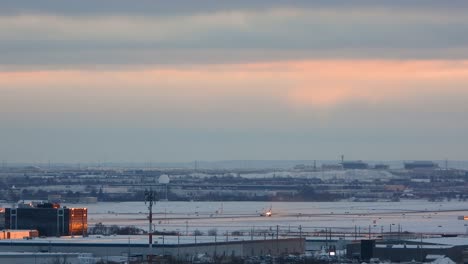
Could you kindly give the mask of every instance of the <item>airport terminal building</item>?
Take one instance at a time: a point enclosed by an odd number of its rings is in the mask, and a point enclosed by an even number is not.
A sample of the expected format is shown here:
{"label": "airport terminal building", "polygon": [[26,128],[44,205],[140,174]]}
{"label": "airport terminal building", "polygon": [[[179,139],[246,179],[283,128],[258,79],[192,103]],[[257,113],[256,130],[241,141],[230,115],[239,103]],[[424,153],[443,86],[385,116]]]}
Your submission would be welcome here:
{"label": "airport terminal building", "polygon": [[68,236],[79,235],[86,236],[88,227],[87,220],[87,208],[70,208],[62,207],[58,204],[45,203],[43,204],[33,204],[23,205],[17,208],[4,208],[0,212],[0,218],[2,219],[3,229],[14,230],[37,230],[40,236],[50,237],[51,236]]}

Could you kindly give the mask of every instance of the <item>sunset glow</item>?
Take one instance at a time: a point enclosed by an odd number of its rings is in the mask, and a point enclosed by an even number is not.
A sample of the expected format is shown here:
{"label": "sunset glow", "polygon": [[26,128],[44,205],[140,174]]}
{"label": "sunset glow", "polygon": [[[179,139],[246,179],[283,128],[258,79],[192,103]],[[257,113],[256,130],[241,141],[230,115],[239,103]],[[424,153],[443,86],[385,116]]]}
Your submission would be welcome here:
{"label": "sunset glow", "polygon": [[[441,96],[466,96],[468,92],[464,85],[468,82],[468,61],[463,61],[310,61],[289,61],[272,63],[221,65],[196,65],[189,67],[170,67],[156,66],[141,70],[92,71],[86,70],[0,72],[0,90],[11,97],[3,97],[0,108],[4,112],[14,111],[15,106],[24,111],[40,111],[44,109],[54,110],[54,96],[63,95],[62,100],[69,101],[65,107],[54,111],[72,110],[75,105],[94,103],[98,110],[115,108],[124,103],[137,109],[151,108],[152,102],[163,104],[179,104],[181,108],[199,108],[224,107],[218,103],[232,100],[237,102],[266,99],[294,107],[304,105],[321,108],[330,108],[338,104],[350,102],[372,103],[387,102],[414,103],[411,99],[423,94],[429,99]],[[34,101],[22,106],[15,100],[27,97],[33,95]],[[46,108],[39,107],[42,102],[47,104]]]}
{"label": "sunset glow", "polygon": [[[175,1],[146,1],[140,5],[119,1],[81,1],[72,6],[51,0],[40,5],[33,1],[4,4],[0,10],[0,131],[3,137],[0,143],[0,159],[26,161],[53,159],[67,161],[109,159],[141,161],[146,159],[180,161],[199,159],[289,159],[336,158],[339,152],[352,152],[360,159],[402,159],[417,156],[428,159],[443,158],[466,159],[468,124],[465,120],[468,113],[468,35],[467,4],[461,0],[451,4],[428,0],[423,6],[417,1],[265,1],[261,0],[221,2],[201,1],[179,3]],[[434,154],[433,149],[439,149],[441,154]],[[68,149],[75,150],[67,158]]]}

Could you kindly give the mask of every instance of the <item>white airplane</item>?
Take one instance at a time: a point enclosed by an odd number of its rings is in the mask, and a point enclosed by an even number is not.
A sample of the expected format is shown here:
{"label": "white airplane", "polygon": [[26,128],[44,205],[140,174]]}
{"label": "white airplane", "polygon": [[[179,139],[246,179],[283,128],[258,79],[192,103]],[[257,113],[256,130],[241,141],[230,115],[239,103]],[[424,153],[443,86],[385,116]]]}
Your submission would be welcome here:
{"label": "white airplane", "polygon": [[267,211],[260,214],[260,216],[271,217],[272,215],[272,206],[269,207],[271,208]]}

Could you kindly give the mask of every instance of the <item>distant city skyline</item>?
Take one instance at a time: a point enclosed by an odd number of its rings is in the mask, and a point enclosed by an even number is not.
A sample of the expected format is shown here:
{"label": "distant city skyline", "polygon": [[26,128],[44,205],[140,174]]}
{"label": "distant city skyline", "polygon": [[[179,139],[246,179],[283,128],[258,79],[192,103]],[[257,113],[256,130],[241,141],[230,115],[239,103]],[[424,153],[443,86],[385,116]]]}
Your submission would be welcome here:
{"label": "distant city skyline", "polygon": [[137,4],[121,0],[81,1],[72,5],[53,0],[40,1],[27,0],[3,3],[0,13],[0,161],[35,163],[80,163],[101,161],[116,162],[188,162],[196,160],[335,160],[343,152],[349,159],[376,160],[468,160],[468,25],[466,1],[343,1],[178,1],[142,1]]}

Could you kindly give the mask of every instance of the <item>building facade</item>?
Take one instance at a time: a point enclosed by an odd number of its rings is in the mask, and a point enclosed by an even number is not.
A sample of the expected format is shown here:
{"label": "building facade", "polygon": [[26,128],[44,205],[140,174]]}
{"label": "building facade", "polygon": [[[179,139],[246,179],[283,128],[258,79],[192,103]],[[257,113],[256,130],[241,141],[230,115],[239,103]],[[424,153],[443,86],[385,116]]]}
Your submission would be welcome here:
{"label": "building facade", "polygon": [[88,226],[87,221],[87,208],[61,208],[55,205],[44,205],[46,206],[18,208],[5,208],[4,219],[5,224],[4,225],[5,229],[9,229],[14,230],[18,229],[31,230],[36,230],[39,232],[39,236],[61,236],[86,235]]}

